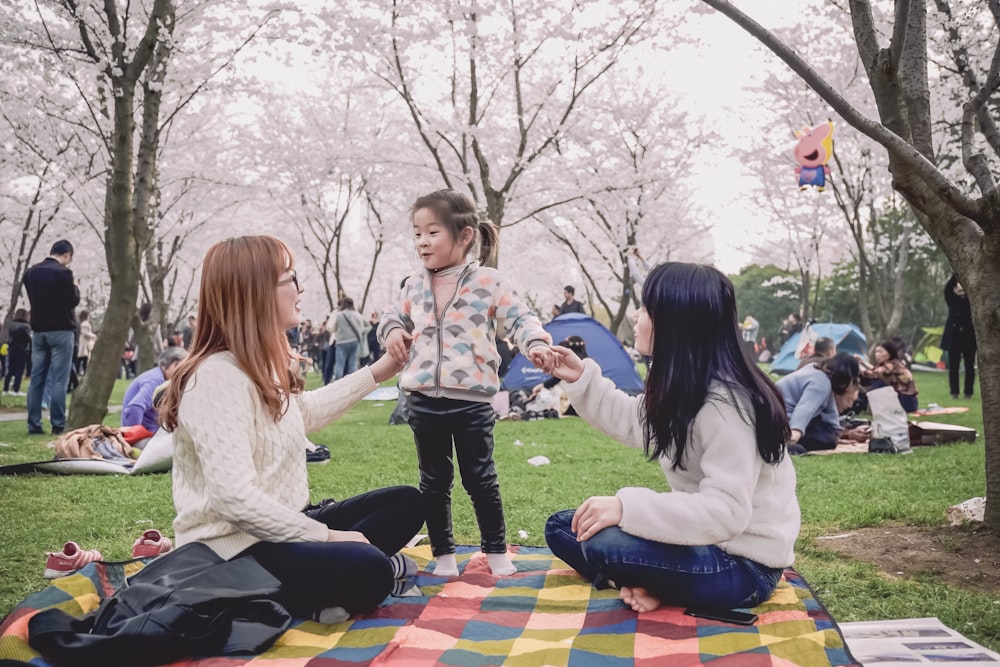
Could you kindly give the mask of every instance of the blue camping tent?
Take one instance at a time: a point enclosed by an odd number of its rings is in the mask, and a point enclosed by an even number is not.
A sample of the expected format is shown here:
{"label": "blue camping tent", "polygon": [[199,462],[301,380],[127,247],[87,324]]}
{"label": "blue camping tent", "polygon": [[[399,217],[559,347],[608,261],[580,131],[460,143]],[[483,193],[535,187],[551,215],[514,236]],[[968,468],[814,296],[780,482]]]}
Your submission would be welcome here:
{"label": "blue camping tent", "polygon": [[[612,380],[618,388],[630,394],[638,394],[644,390],[644,385],[636,370],[633,360],[624,349],[620,341],[604,326],[588,315],[577,313],[569,313],[556,317],[543,327],[552,336],[553,342],[557,343],[573,335],[579,336],[585,340],[588,355],[600,365],[604,376]],[[507,391],[532,387],[548,379],[549,375],[534,367],[526,357],[519,354],[513,359],[500,389]]]}
{"label": "blue camping tent", "polygon": [[[831,338],[836,344],[838,353],[843,352],[867,356],[867,345],[865,336],[856,325],[848,323],[814,323],[810,325],[818,338],[823,337]],[[801,336],[800,332],[791,336],[781,348],[779,352],[772,362],[770,368],[771,373],[784,374],[793,372],[799,367],[800,359],[795,357],[795,352]]]}

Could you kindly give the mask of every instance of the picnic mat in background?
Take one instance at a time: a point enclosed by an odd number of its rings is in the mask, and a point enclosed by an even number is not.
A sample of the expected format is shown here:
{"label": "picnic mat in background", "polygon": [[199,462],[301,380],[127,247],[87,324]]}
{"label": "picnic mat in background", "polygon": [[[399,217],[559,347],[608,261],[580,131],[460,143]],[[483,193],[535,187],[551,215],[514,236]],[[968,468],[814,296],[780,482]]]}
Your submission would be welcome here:
{"label": "picnic mat in background", "polygon": [[[798,573],[788,568],[773,597],[753,610],[760,617],[754,626],[737,626],[683,615],[683,608],[667,607],[640,616],[623,606],[614,590],[598,591],[543,547],[512,547],[517,574],[501,579],[490,574],[484,557],[476,547],[459,547],[460,578],[446,579],[423,571],[431,558],[429,545],[406,550],[423,568],[415,578],[422,595],[391,597],[374,612],[333,626],[298,620],[262,655],[177,661],[173,667],[335,667],[392,664],[412,666],[453,665],[624,667],[671,665],[684,667],[855,666],[838,626]],[[143,567],[139,561],[90,564],[77,573],[54,581],[48,588],[27,598],[0,623],[0,657],[24,661],[38,667],[50,666],[27,643],[28,618],[43,608],[58,607],[76,616],[90,612],[127,577]]]}

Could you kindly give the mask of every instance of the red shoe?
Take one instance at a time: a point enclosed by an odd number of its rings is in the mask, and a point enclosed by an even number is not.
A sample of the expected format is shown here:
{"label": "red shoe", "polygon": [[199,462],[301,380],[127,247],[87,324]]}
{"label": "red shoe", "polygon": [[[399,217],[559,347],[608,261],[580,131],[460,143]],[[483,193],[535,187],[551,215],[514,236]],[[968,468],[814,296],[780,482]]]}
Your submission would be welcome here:
{"label": "red shoe", "polygon": [[44,576],[48,579],[58,578],[75,572],[91,562],[102,560],[102,554],[97,550],[82,550],[77,543],[70,541],[65,543],[62,552],[48,552]]}
{"label": "red shoe", "polygon": [[133,549],[133,558],[137,558],[154,557],[170,551],[172,548],[172,541],[168,538],[164,536],[156,529],[151,529],[144,532],[141,537],[134,542]]}

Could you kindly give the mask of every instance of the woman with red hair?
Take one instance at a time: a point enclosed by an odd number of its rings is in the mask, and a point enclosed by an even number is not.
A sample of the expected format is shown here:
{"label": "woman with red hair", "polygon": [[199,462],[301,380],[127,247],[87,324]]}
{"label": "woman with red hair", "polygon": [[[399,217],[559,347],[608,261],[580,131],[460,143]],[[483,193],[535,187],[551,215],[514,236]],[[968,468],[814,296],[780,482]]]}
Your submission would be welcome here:
{"label": "woman with red hair", "polygon": [[173,498],[177,514],[174,523],[177,543],[203,542],[224,559],[252,556],[282,583],[278,600],[294,615],[333,623],[377,606],[391,590],[394,579],[413,572],[415,564],[397,553],[423,524],[421,496],[415,487],[401,486],[382,489],[339,501],[327,500],[311,506],[304,447],[307,433],[326,427],[402,367],[390,355],[321,389],[305,392],[299,369],[300,357],[292,351],[283,332],[299,323],[301,290],[288,246],[270,236],[246,236],[225,240],[210,248],[203,262],[195,333],[188,358],[176,369],[160,409],[161,423],[174,434]]}

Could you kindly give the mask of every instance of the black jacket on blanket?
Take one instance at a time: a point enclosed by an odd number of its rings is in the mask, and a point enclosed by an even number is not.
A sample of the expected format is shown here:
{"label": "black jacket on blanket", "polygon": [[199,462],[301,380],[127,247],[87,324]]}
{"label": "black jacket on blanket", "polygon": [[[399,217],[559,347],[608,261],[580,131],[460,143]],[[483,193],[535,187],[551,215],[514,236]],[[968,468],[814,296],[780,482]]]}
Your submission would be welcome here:
{"label": "black jacket on blanket", "polygon": [[188,657],[258,654],[270,646],[290,624],[290,614],[271,598],[278,590],[279,582],[250,556],[225,562],[203,543],[190,543],[158,558],[142,569],[112,596],[104,599],[97,610],[79,619],[59,609],[43,610],[29,620],[29,644],[55,665],[91,665],[142,667],[167,663]]}

